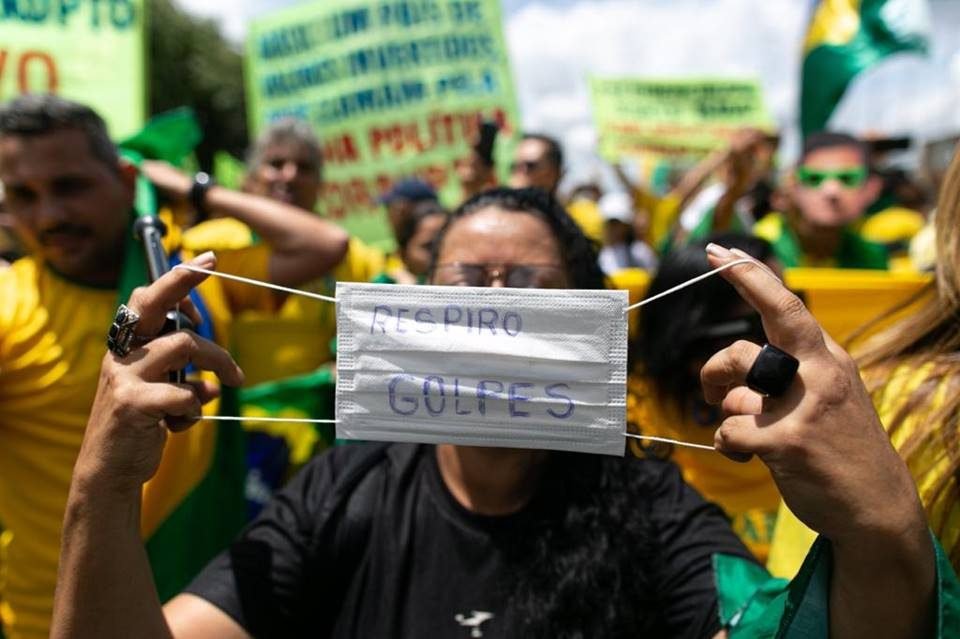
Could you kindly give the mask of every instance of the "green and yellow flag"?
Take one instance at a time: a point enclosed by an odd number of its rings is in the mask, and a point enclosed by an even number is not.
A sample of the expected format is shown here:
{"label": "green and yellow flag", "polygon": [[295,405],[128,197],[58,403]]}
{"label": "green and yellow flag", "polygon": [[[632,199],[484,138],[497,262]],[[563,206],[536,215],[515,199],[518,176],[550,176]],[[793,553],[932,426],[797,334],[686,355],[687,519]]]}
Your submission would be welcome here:
{"label": "green and yellow flag", "polygon": [[[213,556],[225,547],[245,522],[244,482],[245,470],[245,445],[242,432],[233,426],[204,422],[185,432],[170,435],[164,450],[164,460],[155,476],[144,487],[141,528],[159,595],[164,602],[181,591]],[[201,131],[193,113],[188,109],[179,109],[155,117],[139,132],[118,144],[126,160],[137,164],[144,159],[164,160],[180,166],[189,161],[195,146],[201,138]],[[133,288],[148,282],[145,252],[131,231],[128,235],[124,264],[118,291],[119,302],[126,303]],[[168,217],[160,209],[157,194],[152,184],[141,174],[138,179],[134,210],[130,220],[146,215]],[[205,408],[205,414],[236,415],[238,411],[234,389],[223,388],[221,399]],[[193,293],[194,304],[205,321],[196,329],[202,336],[213,339],[212,322],[202,298]],[[167,218],[170,233],[165,244],[176,243],[176,229]]]}
{"label": "green and yellow flag", "polygon": [[927,53],[930,25],[929,11],[926,0],[815,0],[810,26],[804,46],[800,111],[801,127],[804,136],[823,129],[850,83],[857,74],[895,52],[912,51]]}

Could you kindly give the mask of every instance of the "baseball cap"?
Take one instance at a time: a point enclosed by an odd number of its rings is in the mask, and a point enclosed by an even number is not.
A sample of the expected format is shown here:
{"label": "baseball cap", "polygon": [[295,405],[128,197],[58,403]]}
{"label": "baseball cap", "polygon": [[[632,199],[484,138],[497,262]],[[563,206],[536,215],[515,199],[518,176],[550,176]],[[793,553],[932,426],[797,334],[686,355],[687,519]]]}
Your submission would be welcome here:
{"label": "baseball cap", "polygon": [[421,180],[415,179],[404,179],[397,182],[377,200],[381,204],[388,204],[396,200],[403,199],[413,202],[418,202],[434,200],[438,199],[436,191],[427,183]]}

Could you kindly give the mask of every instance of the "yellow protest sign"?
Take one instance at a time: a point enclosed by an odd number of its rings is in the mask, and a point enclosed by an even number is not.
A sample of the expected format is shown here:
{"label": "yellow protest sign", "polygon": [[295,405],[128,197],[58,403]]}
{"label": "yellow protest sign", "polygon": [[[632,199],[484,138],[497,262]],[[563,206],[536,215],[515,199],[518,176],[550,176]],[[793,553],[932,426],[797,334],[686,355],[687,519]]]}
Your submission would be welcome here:
{"label": "yellow protest sign", "polygon": [[692,155],[703,154],[726,144],[737,130],[744,127],[771,128],[770,120],[763,102],[762,90],[757,81],[742,79],[675,79],[657,80],[633,78],[594,78],[590,80],[591,97],[594,118],[599,138],[601,156],[610,161],[641,154]]}
{"label": "yellow protest sign", "polygon": [[5,101],[24,93],[53,93],[91,106],[107,121],[112,138],[118,139],[134,133],[143,125],[145,114],[144,0],[51,0],[43,2],[0,2],[0,100]]}

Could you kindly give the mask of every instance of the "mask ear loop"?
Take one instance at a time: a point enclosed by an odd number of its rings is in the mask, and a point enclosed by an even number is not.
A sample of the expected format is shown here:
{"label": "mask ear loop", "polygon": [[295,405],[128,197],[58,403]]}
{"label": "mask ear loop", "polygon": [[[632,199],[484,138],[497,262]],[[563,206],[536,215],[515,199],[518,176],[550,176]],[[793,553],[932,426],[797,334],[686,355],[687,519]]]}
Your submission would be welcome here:
{"label": "mask ear loop", "polygon": [[[329,302],[338,303],[336,298],[261,281],[202,268],[187,264],[179,264],[174,267],[261,287]],[[757,260],[744,258],[733,261],[671,288],[647,299],[627,307],[624,312],[624,315],[645,305],[663,298],[715,275],[736,265],[749,263],[758,264]],[[319,424],[336,424],[339,420],[333,419],[255,417],[222,416],[200,416],[193,419],[201,420],[235,422],[273,422]],[[652,441],[705,450],[714,451],[716,447],[660,437],[623,432],[624,437],[641,440]]]}
{"label": "mask ear loop", "polygon": [[[727,269],[740,264],[752,263],[757,264],[754,259],[744,258],[733,261],[680,284],[640,302],[627,307],[625,313],[638,309],[645,305],[663,298],[715,275]],[[636,434],[624,432],[624,437],[646,441],[651,441],[711,451],[716,451],[715,447],[707,445],[654,436]]]}

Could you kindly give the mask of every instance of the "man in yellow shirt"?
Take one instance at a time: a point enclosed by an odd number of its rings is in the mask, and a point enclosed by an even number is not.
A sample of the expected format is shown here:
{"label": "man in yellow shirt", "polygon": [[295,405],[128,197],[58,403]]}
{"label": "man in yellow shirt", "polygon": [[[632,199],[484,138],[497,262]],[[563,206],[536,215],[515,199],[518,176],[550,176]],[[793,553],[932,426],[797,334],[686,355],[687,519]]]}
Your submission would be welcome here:
{"label": "man in yellow shirt", "polygon": [[[0,619],[8,639],[47,637],[58,564],[61,525],[71,475],[97,385],[106,334],[118,305],[118,281],[125,264],[125,241],[130,228],[138,169],[120,160],[101,118],[87,107],[51,96],[29,96],[12,101],[0,111],[0,178],[5,188],[5,207],[30,254],[0,273],[0,525]],[[341,258],[347,240],[337,228],[293,209],[287,217],[264,215],[263,207],[274,202],[208,185],[197,189],[188,177],[153,164],[145,169],[172,200],[192,198],[194,203],[244,218],[266,241],[262,247],[221,254],[219,269],[292,286],[317,276]],[[231,312],[263,303],[259,289],[218,284],[201,291],[215,328],[226,329]]]}
{"label": "man in yellow shirt", "polygon": [[[246,375],[245,389],[240,393],[240,414],[248,417],[325,418],[332,410],[333,372],[325,369],[334,356],[336,329],[336,305],[302,296],[274,295],[271,307],[245,310],[232,321],[230,350]],[[322,193],[323,161],[321,144],[308,123],[288,117],[272,124],[257,138],[248,156],[248,170],[243,187],[246,192],[260,194],[294,207],[316,219],[323,219],[313,214]],[[333,427],[291,422],[250,421],[242,423],[247,435],[248,463],[246,485],[248,515],[255,515],[271,493],[285,481],[292,469],[306,462],[311,455],[334,441]],[[324,273],[297,288],[326,296],[335,296],[336,281],[370,281],[385,270],[385,255],[351,236],[345,254]],[[260,240],[244,222],[226,216],[200,223],[184,234],[183,245],[194,252],[255,246]]]}
{"label": "man in yellow shirt", "polygon": [[[335,308],[332,304],[302,297],[278,295],[273,309],[244,312],[233,324],[234,336],[231,346],[234,356],[245,372],[247,386],[310,372],[331,359],[330,341],[336,336]],[[323,171],[322,146],[309,125],[301,120],[287,118],[276,122],[266,129],[255,142],[248,157],[248,172],[243,185],[244,191],[264,196],[287,204],[305,214],[314,211],[321,196]],[[346,250],[318,277],[301,287],[305,290],[331,296],[335,293],[335,281],[368,281],[383,271],[384,255],[354,238],[349,238]],[[219,217],[200,224],[185,232],[183,246],[194,252],[248,247],[258,243],[258,237],[244,221],[227,217]]]}

